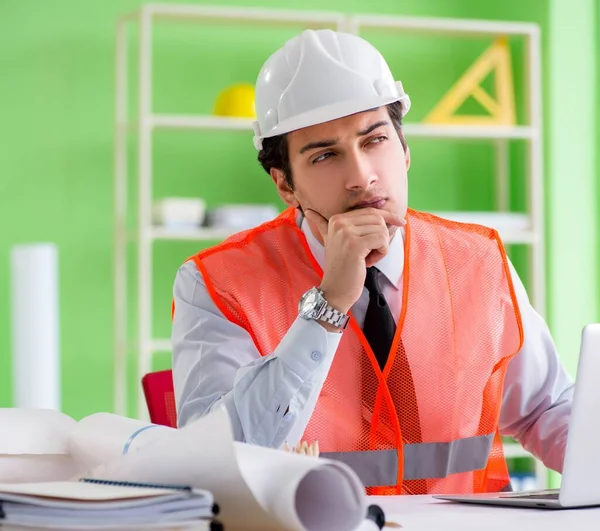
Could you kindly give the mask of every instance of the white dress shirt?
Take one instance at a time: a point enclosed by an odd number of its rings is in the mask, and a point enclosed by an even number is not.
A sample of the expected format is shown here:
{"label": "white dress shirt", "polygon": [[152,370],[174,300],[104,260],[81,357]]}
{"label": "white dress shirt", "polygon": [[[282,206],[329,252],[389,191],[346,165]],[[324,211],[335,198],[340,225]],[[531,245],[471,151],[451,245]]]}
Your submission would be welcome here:
{"label": "white dress shirt", "polygon": [[[327,331],[316,322],[297,318],[273,353],[262,357],[248,332],[225,318],[208,294],[202,277],[192,260],[179,268],[174,285],[175,312],[172,326],[173,372],[179,426],[220,406],[227,407],[236,440],[269,447],[280,447],[286,442],[293,446],[299,441],[309,421],[332,362],[342,334]],[[524,341],[521,351],[511,360],[506,375],[499,424],[501,434],[512,436],[553,470],[561,473],[573,393],[573,383],[560,362],[547,325],[530,304],[526,291],[510,261],[510,269],[522,318]],[[404,257],[404,231],[398,231],[390,244],[388,254],[375,265],[381,271],[380,286],[396,320],[401,313]],[[325,262],[325,249],[314,236],[305,220],[299,214],[298,222],[307,239],[309,248],[322,269]],[[370,299],[365,287],[360,297],[352,307],[351,312],[361,329]]]}

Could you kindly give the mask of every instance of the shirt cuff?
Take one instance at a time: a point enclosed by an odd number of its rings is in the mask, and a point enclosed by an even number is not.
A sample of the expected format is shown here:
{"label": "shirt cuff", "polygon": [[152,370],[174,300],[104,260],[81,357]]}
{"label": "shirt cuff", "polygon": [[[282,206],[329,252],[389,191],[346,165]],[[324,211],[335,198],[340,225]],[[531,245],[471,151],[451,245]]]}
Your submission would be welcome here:
{"label": "shirt cuff", "polygon": [[275,356],[291,370],[298,375],[302,381],[308,380],[312,373],[322,365],[324,361],[328,361],[332,359],[339,345],[343,334],[329,331],[314,320],[308,320],[298,317],[289,329],[274,352]]}

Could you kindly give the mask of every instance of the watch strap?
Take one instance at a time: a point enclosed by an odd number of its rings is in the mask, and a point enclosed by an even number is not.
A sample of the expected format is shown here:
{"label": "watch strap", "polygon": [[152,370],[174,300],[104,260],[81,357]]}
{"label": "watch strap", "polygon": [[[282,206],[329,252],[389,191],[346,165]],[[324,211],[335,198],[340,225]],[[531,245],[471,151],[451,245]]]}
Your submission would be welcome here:
{"label": "watch strap", "polygon": [[340,312],[328,304],[319,319],[341,329],[345,329],[349,320],[349,315],[344,313]]}

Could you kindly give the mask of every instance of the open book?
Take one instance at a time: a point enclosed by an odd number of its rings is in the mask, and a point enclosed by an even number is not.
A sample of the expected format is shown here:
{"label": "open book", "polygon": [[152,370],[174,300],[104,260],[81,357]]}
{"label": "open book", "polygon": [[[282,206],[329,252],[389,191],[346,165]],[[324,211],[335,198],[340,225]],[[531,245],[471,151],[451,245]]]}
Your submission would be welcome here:
{"label": "open book", "polygon": [[[367,496],[357,474],[344,463],[235,442],[226,410],[220,409],[177,430],[105,413],[95,414],[73,423],[67,437],[68,456],[72,463],[68,478],[72,483],[84,478],[113,481],[183,485],[209,492],[220,509],[218,518],[227,530],[270,531],[309,531],[327,529],[354,531],[363,523],[367,510]],[[0,483],[3,477],[0,458]],[[0,413],[0,431],[4,431]]]}

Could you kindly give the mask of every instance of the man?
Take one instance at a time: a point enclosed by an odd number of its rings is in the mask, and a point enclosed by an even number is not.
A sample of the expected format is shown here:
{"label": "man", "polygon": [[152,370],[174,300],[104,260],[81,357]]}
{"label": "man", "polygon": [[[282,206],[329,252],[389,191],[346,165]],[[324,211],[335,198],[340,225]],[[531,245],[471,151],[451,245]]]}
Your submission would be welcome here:
{"label": "man", "polygon": [[572,398],[572,384],[559,361],[546,325],[531,305],[495,231],[481,226],[455,223],[407,208],[407,175],[411,156],[400,125],[411,103],[378,51],[358,36],[324,30],[303,32],[266,60],[256,83],[257,120],[254,140],[259,159],[289,209],[273,221],[234,237],[189,259],[178,272],[174,288],[173,371],[180,426],[223,405],[229,411],[236,440],[278,448],[304,440],[319,443],[321,455],[346,462],[355,470],[371,494],[485,492],[509,488],[509,479],[499,436],[512,435],[551,468],[561,471]]}

